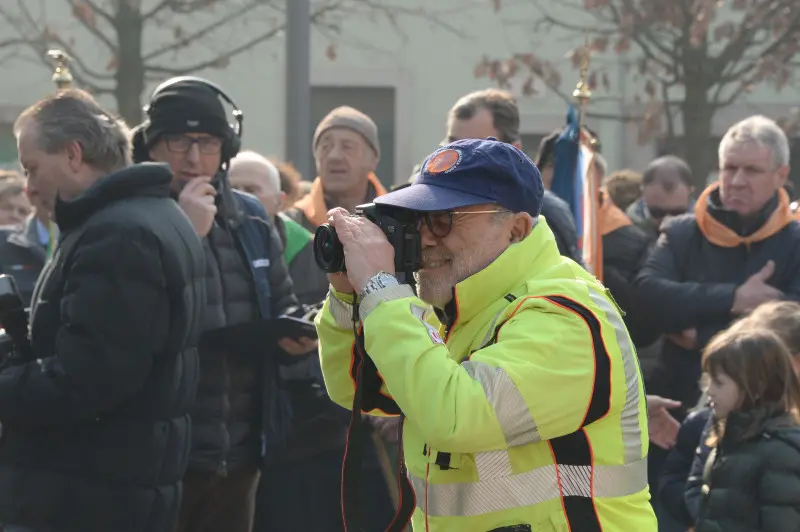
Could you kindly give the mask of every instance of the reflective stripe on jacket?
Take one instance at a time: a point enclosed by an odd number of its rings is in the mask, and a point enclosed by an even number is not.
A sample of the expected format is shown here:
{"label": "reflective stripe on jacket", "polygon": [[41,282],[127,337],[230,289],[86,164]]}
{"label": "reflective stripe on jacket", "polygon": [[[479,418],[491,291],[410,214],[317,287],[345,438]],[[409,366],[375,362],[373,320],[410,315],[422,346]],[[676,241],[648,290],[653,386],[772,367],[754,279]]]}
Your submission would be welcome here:
{"label": "reflective stripe on jacket", "polygon": [[[649,502],[646,463],[648,444],[645,396],[636,354],[616,306],[601,284],[570,260],[560,257],[551,231],[541,218],[530,236],[507,249],[494,263],[456,286],[447,328],[408,287],[390,288],[364,320],[365,345],[384,380],[383,392],[394,399],[406,416],[404,428],[405,459],[417,502],[412,526],[418,531],[483,531],[524,523],[539,531],[656,532],[657,523]],[[352,309],[345,294],[330,295],[318,319],[322,370],[331,399],[348,409],[352,404],[354,384],[350,372],[353,342]]]}

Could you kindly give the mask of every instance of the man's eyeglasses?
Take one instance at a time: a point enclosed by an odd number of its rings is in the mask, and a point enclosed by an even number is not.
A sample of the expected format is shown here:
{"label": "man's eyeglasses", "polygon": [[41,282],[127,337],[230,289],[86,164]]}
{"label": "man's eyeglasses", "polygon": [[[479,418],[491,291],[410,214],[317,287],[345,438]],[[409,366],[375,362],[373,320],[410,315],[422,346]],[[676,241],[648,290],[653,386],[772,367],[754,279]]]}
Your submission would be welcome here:
{"label": "man's eyeglasses", "polygon": [[445,211],[427,212],[421,213],[418,222],[418,228],[420,230],[423,222],[433,235],[438,238],[444,238],[448,236],[452,229],[454,215],[482,214],[512,212],[504,209],[498,209],[496,210],[470,211]]}
{"label": "man's eyeglasses", "polygon": [[165,137],[166,146],[169,151],[175,153],[185,153],[189,152],[194,144],[197,144],[200,153],[208,155],[214,155],[221,152],[223,141],[221,138],[213,136],[192,137],[185,135],[170,135]]}

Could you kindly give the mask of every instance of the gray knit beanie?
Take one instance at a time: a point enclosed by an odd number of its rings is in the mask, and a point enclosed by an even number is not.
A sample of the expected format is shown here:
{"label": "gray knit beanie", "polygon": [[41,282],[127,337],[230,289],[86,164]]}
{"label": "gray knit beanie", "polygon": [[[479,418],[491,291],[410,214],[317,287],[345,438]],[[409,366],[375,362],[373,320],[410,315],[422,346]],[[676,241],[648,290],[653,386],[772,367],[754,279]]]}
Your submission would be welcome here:
{"label": "gray knit beanie", "polygon": [[369,116],[354,108],[347,106],[341,106],[331,111],[326,117],[322,119],[316,129],[313,140],[313,148],[316,149],[320,136],[329,129],[336,128],[346,128],[354,131],[362,135],[380,159],[380,147],[377,127],[375,123]]}

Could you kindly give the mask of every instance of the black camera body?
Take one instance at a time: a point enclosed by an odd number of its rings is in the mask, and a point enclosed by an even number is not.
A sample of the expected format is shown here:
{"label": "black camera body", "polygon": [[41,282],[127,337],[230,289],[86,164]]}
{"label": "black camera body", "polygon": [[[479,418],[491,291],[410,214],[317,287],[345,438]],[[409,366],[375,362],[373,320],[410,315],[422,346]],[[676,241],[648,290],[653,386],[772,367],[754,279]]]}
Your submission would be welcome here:
{"label": "black camera body", "polygon": [[[419,217],[417,213],[411,210],[372,203],[356,206],[355,215],[365,217],[381,229],[394,249],[395,261],[395,272],[398,277],[402,275],[409,277],[421,268],[421,239],[419,229]],[[329,224],[323,224],[316,230],[313,245],[315,259],[319,267],[327,273],[337,273],[346,271],[343,246],[334,228]],[[413,279],[407,278],[403,280],[410,283]]]}

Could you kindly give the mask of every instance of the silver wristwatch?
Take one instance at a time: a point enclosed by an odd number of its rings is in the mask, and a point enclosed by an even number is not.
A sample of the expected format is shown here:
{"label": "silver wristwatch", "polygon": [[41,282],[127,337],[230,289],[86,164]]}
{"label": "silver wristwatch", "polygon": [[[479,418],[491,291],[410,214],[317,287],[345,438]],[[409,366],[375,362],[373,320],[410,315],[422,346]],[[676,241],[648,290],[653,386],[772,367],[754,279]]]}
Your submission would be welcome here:
{"label": "silver wristwatch", "polygon": [[362,300],[369,294],[388,287],[399,285],[399,282],[395,276],[385,272],[380,272],[370,278],[370,279],[362,291],[359,295]]}

